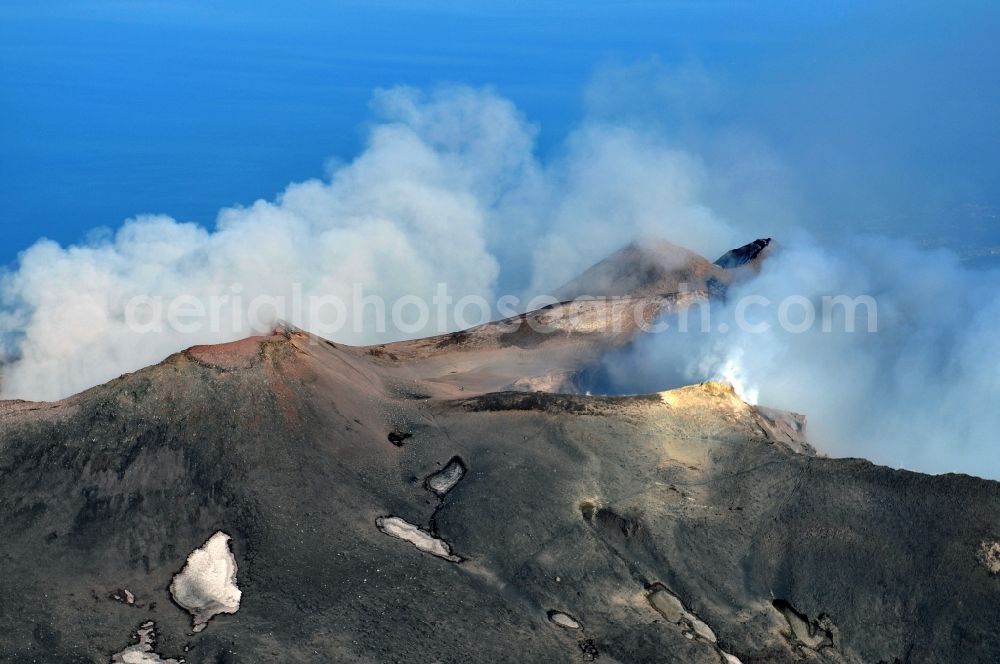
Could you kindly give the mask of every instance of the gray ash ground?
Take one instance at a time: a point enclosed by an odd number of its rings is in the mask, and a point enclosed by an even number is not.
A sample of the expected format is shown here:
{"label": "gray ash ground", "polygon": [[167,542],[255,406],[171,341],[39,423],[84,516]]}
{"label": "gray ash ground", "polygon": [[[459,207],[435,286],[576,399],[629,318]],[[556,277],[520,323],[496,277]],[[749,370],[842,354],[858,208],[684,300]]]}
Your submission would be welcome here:
{"label": "gray ash ground", "polygon": [[[710,383],[636,398],[505,392],[507,352],[534,363],[533,351],[493,344],[488,327],[437,348],[438,342],[389,345],[379,353],[326,343],[296,331],[188,351],[57,404],[6,403],[0,412],[0,662],[105,662],[155,632],[156,657],[196,662],[724,662],[980,662],[1000,660],[1000,583],[994,545],[1000,540],[1000,484],[961,475],[930,476],[875,466],[863,460],[822,458],[773,425],[776,416],[744,404],[725,386]],[[203,631],[193,633],[191,615],[171,599],[170,585],[190,554],[220,530],[229,536],[241,598],[237,612],[216,614]],[[446,544],[460,562],[433,555],[375,525],[389,515]],[[569,367],[579,347],[564,338],[538,351]],[[410,434],[399,447],[389,440],[392,431]]]}

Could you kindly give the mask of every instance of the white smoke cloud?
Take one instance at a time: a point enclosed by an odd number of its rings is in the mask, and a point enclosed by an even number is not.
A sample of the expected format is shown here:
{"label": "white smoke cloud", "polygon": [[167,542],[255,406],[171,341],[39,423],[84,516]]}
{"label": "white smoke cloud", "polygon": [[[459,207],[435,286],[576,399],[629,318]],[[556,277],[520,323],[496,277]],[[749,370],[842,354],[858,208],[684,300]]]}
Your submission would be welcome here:
{"label": "white smoke cloud", "polygon": [[[64,247],[43,240],[23,253],[17,270],[2,280],[3,318],[0,323],[8,356],[13,358],[3,370],[3,396],[53,400],[147,365],[192,344],[228,341],[248,334],[247,329],[232,325],[185,334],[167,328],[161,334],[143,334],[126,325],[125,306],[134,296],[193,297],[240,294],[244,303],[259,295],[290,298],[295,283],[307,294],[337,295],[349,303],[355,282],[390,301],[408,293],[431,299],[436,282],[447,282],[456,294],[490,296],[498,274],[498,264],[485,245],[487,215],[507,177],[532,161],[532,132],[510,103],[491,94],[464,89],[444,90],[428,99],[411,90],[399,89],[377,93],[375,103],[383,121],[372,129],[366,150],[351,163],[335,170],[327,181],[314,180],[290,185],[275,201],[259,200],[246,207],[221,210],[214,231],[161,216],[141,216],[128,221],[113,235],[88,244]],[[352,334],[349,324],[343,342],[375,341],[374,333]],[[293,323],[303,323],[290,312],[283,312]],[[222,321],[232,320],[229,304]]]}
{"label": "white smoke cloud", "polygon": [[676,149],[655,132],[645,132],[629,127],[599,123],[589,123],[569,137],[566,157],[548,170],[554,191],[554,203],[545,207],[547,224],[534,249],[534,290],[546,292],[561,285],[621,245],[639,236],[660,235],[700,253],[711,255],[741,243],[734,229],[708,207],[706,197],[708,175],[701,160],[687,152]]}
{"label": "white smoke cloud", "polygon": [[[827,455],[865,457],[883,464],[931,472],[959,472],[1000,478],[997,433],[1000,429],[1000,380],[997,369],[1000,352],[1000,271],[969,271],[950,252],[921,250],[903,242],[870,237],[853,238],[838,246],[819,246],[802,235],[772,254],[758,278],[730,291],[727,305],[714,306],[708,332],[670,332],[642,337],[632,352],[609,360],[610,392],[644,391],[711,379],[730,381],[747,400],[808,415],[810,439]],[[791,296],[808,298],[819,315],[823,296],[871,294],[877,304],[877,332],[869,333],[862,307],[853,332],[847,332],[842,309],[837,307],[828,332],[818,323],[801,333],[781,326],[776,306],[755,308],[752,323],[768,323],[767,332],[747,331],[732,323],[735,308],[744,296],[762,296],[776,304]],[[722,334],[715,321],[725,321],[730,330]],[[803,318],[799,309],[789,316],[796,324]]]}
{"label": "white smoke cloud", "polygon": [[[96,233],[88,243],[65,247],[44,240],[22,253],[17,269],[0,280],[0,331],[5,357],[2,397],[55,400],[150,364],[190,345],[234,340],[265,329],[243,325],[253,301],[292,301],[297,288],[303,296],[333,296],[350,305],[356,284],[390,304],[407,295],[431,302],[439,282],[448,284],[451,297],[478,296],[491,300],[500,288],[523,295],[554,287],[638,234],[658,233],[703,250],[723,250],[734,236],[701,202],[705,178],[699,159],[631,128],[587,122],[574,132],[559,155],[545,163],[535,154],[535,130],[509,101],[488,90],[449,86],[428,94],[406,87],[376,92],[372,104],[376,117],[363,152],[348,164],[332,167],[328,179],[291,184],[274,201],[258,200],[248,206],[222,209],[212,230],[159,215],[131,218],[117,232]],[[165,325],[152,333],[126,324],[135,297],[219,301],[217,324],[191,331]],[[432,320],[422,327],[376,329],[372,311],[348,308],[346,321],[333,336],[344,343],[372,343],[441,332]],[[298,326],[320,332],[316,322],[334,315],[332,311],[278,309],[265,309]]]}

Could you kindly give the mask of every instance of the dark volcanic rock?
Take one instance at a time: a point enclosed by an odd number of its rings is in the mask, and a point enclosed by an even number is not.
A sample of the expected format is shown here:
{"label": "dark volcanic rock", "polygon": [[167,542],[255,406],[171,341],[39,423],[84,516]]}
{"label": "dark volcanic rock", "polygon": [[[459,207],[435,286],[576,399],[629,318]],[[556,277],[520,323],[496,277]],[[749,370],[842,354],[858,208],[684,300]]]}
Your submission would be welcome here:
{"label": "dark volcanic rock", "polygon": [[725,269],[730,269],[743,266],[753,261],[768,247],[771,242],[770,238],[758,239],[748,244],[729,251],[717,259],[714,264]]}
{"label": "dark volcanic rock", "polygon": [[[863,463],[801,455],[765,432],[763,417],[724,387],[709,384],[641,398],[509,394],[461,400],[387,398],[384,372],[366,352],[316,343],[303,334],[258,340],[246,363],[227,370],[186,353],[52,407],[4,414],[0,431],[0,562],[0,652],[4,661],[105,661],[129,642],[142,620],[156,621],[158,654],[194,662],[509,661],[530,652],[531,659],[717,662],[724,651],[744,661],[973,661],[1000,652],[998,579],[983,561],[983,542],[997,539],[998,484],[963,476],[931,477]],[[232,535],[242,599],[238,613],[216,616],[202,633],[191,635],[189,616],[170,600],[168,587],[189,553],[219,529]],[[440,559],[379,531],[374,522],[391,513],[447,542],[462,562]],[[666,621],[647,599],[650,588],[665,587],[717,637],[717,643],[695,633],[689,623]],[[458,457],[475,469],[435,502],[422,483]],[[419,434],[420,445],[386,446],[384,432],[391,421]],[[107,588],[126,587],[138,598],[135,607],[108,599]],[[553,625],[547,613],[555,608],[581,624],[579,631]]]}
{"label": "dark volcanic rock", "polygon": [[408,432],[392,431],[387,436],[389,442],[398,447],[402,447],[407,439],[412,437],[412,434]]}
{"label": "dark volcanic rock", "polygon": [[[595,397],[497,390],[512,355],[476,330],[447,344],[393,345],[383,352],[332,345],[297,331],[283,331],[267,337],[188,351],[57,404],[0,404],[0,662],[107,662],[154,622],[158,656],[195,662],[733,662],[926,662],[995,661],[1000,655],[1000,521],[1000,484],[961,475],[929,476],[875,466],[862,460],[821,458],[804,443],[801,418],[745,405],[727,386],[710,383],[642,397]],[[236,613],[215,615],[203,631],[193,634],[191,615],[171,600],[170,584],[194,550],[219,531],[229,536],[241,598]],[[401,448],[387,443],[387,432],[412,434]],[[120,587],[134,595],[134,605],[109,598]]]}

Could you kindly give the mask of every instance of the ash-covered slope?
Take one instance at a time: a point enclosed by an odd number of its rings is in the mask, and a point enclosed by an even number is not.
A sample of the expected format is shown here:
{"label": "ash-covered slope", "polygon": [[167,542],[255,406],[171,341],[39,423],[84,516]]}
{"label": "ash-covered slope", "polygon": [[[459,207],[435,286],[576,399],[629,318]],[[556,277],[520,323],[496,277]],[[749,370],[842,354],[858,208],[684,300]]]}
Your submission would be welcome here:
{"label": "ash-covered slope", "polygon": [[730,277],[724,267],[716,265],[696,253],[663,240],[652,238],[647,238],[630,244],[615,252],[557,290],[554,295],[557,299],[568,300],[582,296],[641,296],[674,293],[683,290],[706,290],[713,280],[721,284],[728,283]]}
{"label": "ash-covered slope", "polygon": [[[743,404],[727,386],[708,384],[634,398],[485,390],[476,354],[515,346],[457,343],[435,356],[471,356],[448,382],[410,367],[404,355],[335,345],[294,330],[279,330],[269,337],[190,350],[57,404],[4,403],[0,415],[0,661],[25,662],[163,661],[212,662],[574,662],[994,661],[1000,651],[998,591],[1000,484],[963,476],[934,477],[812,455],[800,444],[797,420]],[[170,593],[183,584],[183,603]]]}
{"label": "ash-covered slope", "polygon": [[484,392],[510,389],[576,393],[578,374],[595,364],[604,352],[631,342],[642,328],[659,317],[724,294],[730,285],[751,275],[762,258],[759,251],[770,241],[759,240],[728,253],[746,255],[755,247],[755,253],[736,269],[721,267],[690,251],[662,240],[644,239],[618,250],[560,288],[553,295],[561,302],[543,309],[446,335],[370,347],[367,351],[385,367],[396,367],[402,375],[431,383],[435,396],[462,396],[456,389]]}

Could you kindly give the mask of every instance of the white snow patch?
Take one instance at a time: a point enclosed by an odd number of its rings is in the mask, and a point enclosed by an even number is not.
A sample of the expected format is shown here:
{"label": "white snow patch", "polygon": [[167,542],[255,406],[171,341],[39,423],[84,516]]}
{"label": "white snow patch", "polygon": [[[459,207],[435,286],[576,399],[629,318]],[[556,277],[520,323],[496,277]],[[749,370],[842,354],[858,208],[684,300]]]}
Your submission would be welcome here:
{"label": "white snow patch", "polygon": [[385,534],[410,542],[418,549],[452,562],[462,562],[461,558],[452,554],[448,543],[435,537],[416,526],[400,518],[391,516],[389,517],[379,517],[376,521],[377,527]]}
{"label": "white snow patch", "polygon": [[185,566],[172,580],[170,591],[175,602],[192,614],[193,631],[198,633],[205,628],[212,617],[222,613],[235,613],[239,608],[242,593],[236,585],[236,561],[229,547],[230,536],[220,531],[211,536],[203,546],[195,550],[189,555]]}
{"label": "white snow patch", "polygon": [[741,660],[735,656],[724,651],[720,651],[722,655],[728,664],[742,664]]}
{"label": "white snow patch", "polygon": [[427,487],[439,495],[442,496],[455,487],[465,474],[465,467],[459,459],[455,458],[450,461],[442,470],[428,477],[427,482]]}
{"label": "white snow patch", "polygon": [[669,621],[691,630],[700,637],[713,643],[718,640],[712,629],[703,621],[691,612],[686,609],[682,601],[662,584],[656,583],[648,596],[649,603]]}
{"label": "white snow patch", "polygon": [[135,605],[135,596],[127,589],[122,589],[115,592],[111,595],[111,598],[117,601],[130,605]]}
{"label": "white snow patch", "polygon": [[125,648],[117,653],[112,654],[111,659],[112,664],[183,664],[184,659],[163,658],[158,654],[154,652],[155,644],[155,624],[151,621],[146,621],[138,628],[136,634],[138,643]]}
{"label": "white snow patch", "polygon": [[559,626],[564,628],[577,630],[578,629],[582,629],[580,623],[567,614],[560,612],[553,611],[549,613],[550,621]]}
{"label": "white snow patch", "polygon": [[713,643],[717,642],[717,638],[712,629],[703,621],[692,614],[689,614],[689,619],[694,630],[701,637]]}

